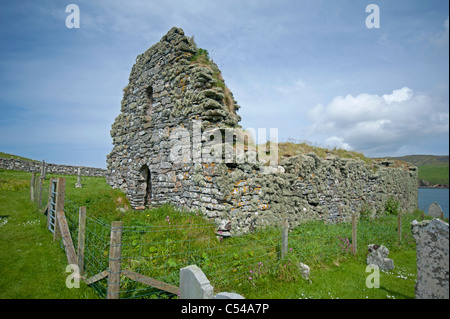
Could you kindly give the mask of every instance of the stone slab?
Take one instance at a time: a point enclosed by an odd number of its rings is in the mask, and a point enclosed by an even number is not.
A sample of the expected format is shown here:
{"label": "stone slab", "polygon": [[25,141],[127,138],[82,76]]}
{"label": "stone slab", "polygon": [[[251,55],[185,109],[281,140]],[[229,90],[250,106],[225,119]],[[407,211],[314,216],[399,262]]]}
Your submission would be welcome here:
{"label": "stone slab", "polygon": [[437,219],[421,221],[420,222],[414,221],[411,224],[413,237],[416,241],[417,259],[417,282],[415,288],[415,293],[416,299],[449,299],[449,224]]}
{"label": "stone slab", "polygon": [[203,272],[198,266],[194,265],[190,265],[180,270],[180,299],[212,299],[214,296],[213,288],[210,283],[206,276]]}
{"label": "stone slab", "polygon": [[431,217],[436,218],[440,218],[443,212],[439,204],[435,202],[434,202],[429,206],[428,211],[428,215]]}

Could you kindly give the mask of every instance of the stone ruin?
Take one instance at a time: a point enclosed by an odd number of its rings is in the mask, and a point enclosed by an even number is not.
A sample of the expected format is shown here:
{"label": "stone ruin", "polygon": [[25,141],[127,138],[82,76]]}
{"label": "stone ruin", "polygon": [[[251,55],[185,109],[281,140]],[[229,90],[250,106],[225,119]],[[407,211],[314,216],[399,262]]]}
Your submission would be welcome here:
{"label": "stone ruin", "polygon": [[111,130],[113,149],[107,157],[107,182],[115,188],[119,188],[126,193],[132,207],[138,210],[153,205],[170,203],[183,209],[200,211],[208,218],[229,225],[229,235],[250,231],[261,225],[265,225],[282,216],[287,217],[292,227],[304,220],[319,219],[331,222],[351,218],[352,214],[358,213],[363,206],[373,211],[382,210],[387,200],[392,196],[401,203],[403,211],[417,208],[417,170],[414,166],[406,169],[393,167],[388,160],[371,166],[360,160],[340,158],[329,154],[323,159],[314,154],[301,154],[284,158],[278,163],[276,144],[271,142],[269,148],[255,145],[249,132],[243,130],[239,124],[241,118],[237,113],[240,107],[227,87],[219,69],[204,50],[198,48],[192,38],[186,36],[182,29],[173,27],[160,41],[138,56],[130,74],[128,85],[124,88],[120,114],[116,118]]}

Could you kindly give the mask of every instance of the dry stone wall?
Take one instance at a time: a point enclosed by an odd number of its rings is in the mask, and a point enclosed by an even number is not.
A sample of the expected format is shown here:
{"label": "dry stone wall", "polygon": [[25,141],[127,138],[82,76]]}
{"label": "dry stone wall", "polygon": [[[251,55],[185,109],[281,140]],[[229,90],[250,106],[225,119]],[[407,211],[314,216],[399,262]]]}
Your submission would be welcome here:
{"label": "dry stone wall", "polygon": [[[107,174],[105,169],[89,167],[81,166],[62,165],[58,164],[49,163],[45,163],[46,173],[52,174],[65,175],[78,175],[78,169],[80,169],[80,174],[83,176],[104,177]],[[31,161],[16,159],[12,159],[0,158],[0,168],[2,169],[23,171],[30,172],[41,172],[42,162],[35,161]]]}
{"label": "dry stone wall", "polygon": [[[379,164],[372,167],[361,161],[330,156],[324,159],[318,157],[314,154],[308,154],[291,157],[281,162],[284,172],[268,174],[255,173],[238,168],[228,169],[226,174],[222,174],[218,179],[219,188],[225,195],[220,206],[234,225],[242,225],[244,231],[250,230],[258,225],[270,223],[274,216],[286,216],[294,227],[299,223],[306,220],[319,219],[331,222],[350,220],[353,214],[359,214],[363,208],[374,213],[384,210],[385,205],[391,196],[401,204],[402,210],[411,211],[417,208],[417,172],[414,167],[410,170],[389,167]],[[216,215],[210,217],[221,217]]]}
{"label": "dry stone wall", "polygon": [[[359,213],[363,206],[373,211],[382,210],[388,199],[392,196],[401,203],[403,210],[411,210],[417,207],[417,170],[414,166],[407,169],[391,167],[390,162],[382,162],[370,166],[360,160],[338,158],[330,155],[323,159],[311,154],[293,156],[273,165],[273,160],[264,159],[261,150],[248,144],[239,153],[237,140],[242,139],[237,111],[239,106],[226,86],[215,62],[196,62],[193,58],[199,51],[192,39],[184,35],[183,29],[172,28],[160,41],[138,57],[131,71],[128,85],[124,90],[120,113],[112,126],[113,149],[107,158],[108,167],[107,182],[114,187],[123,190],[127,195],[133,208],[141,209],[154,204],[170,203],[185,209],[202,211],[205,216],[218,222],[230,221],[230,234],[236,234],[249,231],[261,225],[270,223],[285,214],[293,224],[310,219],[321,219],[332,222],[349,218],[354,213]],[[208,156],[218,150],[207,149],[211,139],[211,133],[224,144],[221,149],[233,149],[231,160],[224,155],[211,161]],[[227,130],[233,130],[234,139],[227,139]],[[173,160],[182,153],[188,156]]]}

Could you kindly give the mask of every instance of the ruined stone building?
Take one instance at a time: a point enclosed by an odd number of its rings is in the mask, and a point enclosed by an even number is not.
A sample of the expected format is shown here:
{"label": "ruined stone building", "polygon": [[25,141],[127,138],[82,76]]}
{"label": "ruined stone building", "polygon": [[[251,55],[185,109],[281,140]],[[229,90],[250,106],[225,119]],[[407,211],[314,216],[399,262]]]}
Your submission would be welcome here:
{"label": "ruined stone building", "polygon": [[[239,106],[224,81],[217,65],[211,61],[204,50],[197,48],[192,38],[186,36],[181,28],[172,28],[160,41],[138,56],[130,74],[128,86],[124,90],[120,113],[112,126],[113,148],[107,159],[107,182],[115,188],[119,188],[126,193],[133,209],[142,209],[150,205],[168,203],[189,210],[199,210],[210,219],[231,221],[231,232],[237,233],[248,230],[270,221],[271,217],[285,215],[293,223],[308,219],[320,219],[332,221],[358,213],[363,205],[375,211],[382,209],[391,195],[401,203],[404,210],[411,210],[417,207],[417,169],[412,167],[406,169],[389,167],[389,161],[371,166],[360,160],[339,158],[335,156],[320,158],[314,154],[301,154],[283,159],[274,166],[273,161],[261,159],[263,154],[248,142],[239,125],[240,117],[237,113]],[[211,139],[225,141],[222,150],[228,147],[235,152],[230,159],[227,152],[208,148]],[[222,155],[212,160],[209,154]],[[231,140],[227,134],[230,129],[232,133]]]}

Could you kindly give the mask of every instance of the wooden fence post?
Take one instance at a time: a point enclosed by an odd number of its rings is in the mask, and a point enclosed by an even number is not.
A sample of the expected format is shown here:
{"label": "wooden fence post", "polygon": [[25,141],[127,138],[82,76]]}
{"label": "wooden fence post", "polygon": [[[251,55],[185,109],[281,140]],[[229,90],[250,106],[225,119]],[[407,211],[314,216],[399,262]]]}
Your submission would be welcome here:
{"label": "wooden fence post", "polygon": [[357,218],[356,214],[353,214],[352,217],[352,252],[355,256],[357,253]]}
{"label": "wooden fence post", "polygon": [[286,255],[288,251],[288,220],[287,218],[283,218],[282,223],[282,237],[281,254],[281,258],[284,258]]}
{"label": "wooden fence post", "polygon": [[82,272],[83,274],[84,266],[84,261],[85,243],[85,239],[86,217],[86,208],[87,207],[83,206],[79,208],[79,218],[78,239],[78,250],[77,254],[78,260],[78,266],[81,274]]}
{"label": "wooden fence post", "polygon": [[121,262],[121,250],[122,228],[122,221],[113,221],[111,227],[110,248],[109,257],[108,278],[107,299],[120,299],[120,284]]}
{"label": "wooden fence post", "polygon": [[42,205],[42,201],[43,185],[43,179],[41,175],[39,178],[38,186],[39,184],[38,189],[38,208],[40,209]]}
{"label": "wooden fence post", "polygon": [[397,231],[398,229],[398,238],[399,242],[401,242],[402,232],[402,216],[401,212],[398,212]]}
{"label": "wooden fence post", "polygon": [[[57,185],[56,203],[55,212],[56,214],[60,211],[64,211],[65,190],[65,182],[66,182],[65,178],[58,178]],[[59,224],[56,220],[56,215],[55,217],[55,226],[53,240],[55,241],[60,238],[60,235]]]}
{"label": "wooden fence post", "polygon": [[35,185],[36,173],[34,172],[32,172],[32,175],[30,185],[30,197],[31,201],[34,201],[35,197]]}

